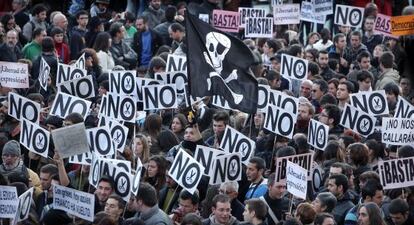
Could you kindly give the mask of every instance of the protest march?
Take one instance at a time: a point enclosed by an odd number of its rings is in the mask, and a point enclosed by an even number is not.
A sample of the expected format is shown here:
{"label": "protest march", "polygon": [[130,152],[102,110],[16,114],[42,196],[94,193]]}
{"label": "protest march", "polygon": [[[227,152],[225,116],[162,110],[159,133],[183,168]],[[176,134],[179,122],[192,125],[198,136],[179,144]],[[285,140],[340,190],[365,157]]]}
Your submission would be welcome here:
{"label": "protest march", "polygon": [[336,225],[414,225],[414,0],[126,0],[122,1],[108,0],[1,0],[0,9],[0,225]]}

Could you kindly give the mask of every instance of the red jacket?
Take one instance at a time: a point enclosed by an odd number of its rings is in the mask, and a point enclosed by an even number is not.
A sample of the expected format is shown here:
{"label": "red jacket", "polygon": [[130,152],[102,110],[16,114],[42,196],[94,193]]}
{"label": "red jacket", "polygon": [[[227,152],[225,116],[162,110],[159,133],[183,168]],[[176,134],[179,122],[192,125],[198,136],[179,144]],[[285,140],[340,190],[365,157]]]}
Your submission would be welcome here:
{"label": "red jacket", "polygon": [[70,51],[68,45],[62,42],[63,43],[56,43],[55,41],[55,50],[57,51],[59,58],[63,63],[68,64],[70,61]]}

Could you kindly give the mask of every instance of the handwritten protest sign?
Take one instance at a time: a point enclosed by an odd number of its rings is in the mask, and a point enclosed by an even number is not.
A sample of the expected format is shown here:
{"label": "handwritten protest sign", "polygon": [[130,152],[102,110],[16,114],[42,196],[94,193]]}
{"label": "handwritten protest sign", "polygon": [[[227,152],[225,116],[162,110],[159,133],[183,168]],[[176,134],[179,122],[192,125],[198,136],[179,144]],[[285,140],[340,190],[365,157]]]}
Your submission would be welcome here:
{"label": "handwritten protest sign", "polygon": [[19,204],[16,187],[12,186],[0,186],[0,218],[14,218],[16,213],[17,213],[18,204]]}
{"label": "handwritten protest sign", "polygon": [[302,1],[300,16],[300,20],[305,21],[317,23],[322,24],[326,23],[325,22],[326,17],[324,14],[320,14],[313,12],[315,11],[314,6],[311,2]]}
{"label": "handwritten protest sign", "polygon": [[272,38],[273,36],[273,18],[271,17],[248,17],[245,26],[245,37],[258,38]]}
{"label": "handwritten protest sign", "polygon": [[414,34],[414,15],[406,15],[404,16],[399,16],[391,17],[391,26],[392,34],[397,36],[410,35]]}
{"label": "handwritten protest sign", "polygon": [[233,32],[237,33],[239,29],[239,13],[237,12],[222,10],[213,10],[213,26],[218,29],[222,31],[229,32]]}
{"label": "handwritten protest sign", "polygon": [[17,88],[29,88],[29,77],[28,64],[22,63],[18,63],[6,62],[0,61],[0,82],[1,86],[6,87],[19,89]]}
{"label": "handwritten protest sign", "polygon": [[405,119],[399,118],[387,118],[383,117],[382,120],[382,143],[393,145],[414,145],[414,119],[410,118]]}
{"label": "handwritten protest sign", "polygon": [[70,188],[59,185],[53,185],[53,205],[54,209],[59,209],[83,219],[87,220],[92,222],[94,218],[95,195]]}
{"label": "handwritten protest sign", "polygon": [[67,158],[71,156],[78,155],[89,151],[89,147],[86,132],[84,123],[79,123],[70,126],[66,126],[58,129],[56,129],[51,132],[55,148],[59,153],[61,158]]}
{"label": "handwritten protest sign", "polygon": [[325,15],[333,14],[333,1],[331,0],[311,0],[313,1],[309,4],[314,4],[313,11],[314,14]]}
{"label": "handwritten protest sign", "polygon": [[289,161],[294,163],[306,169],[307,171],[307,180],[311,180],[312,179],[312,175],[310,172],[312,167],[313,161],[313,152],[309,153],[302,154],[289,156],[277,158],[276,163],[276,182],[285,181],[286,177],[286,172],[287,162]]}
{"label": "handwritten protest sign", "polygon": [[412,186],[414,186],[414,156],[409,158],[393,159],[394,160],[380,161],[378,162],[378,166],[381,183],[385,190],[398,188],[402,188]]}
{"label": "handwritten protest sign", "polygon": [[286,183],[287,187],[287,191],[295,196],[300,198],[306,200],[307,188],[307,175],[308,171],[300,166],[296,164],[289,161],[287,161]]}
{"label": "handwritten protest sign", "polygon": [[277,25],[300,24],[300,5],[298,4],[284,4],[282,5],[278,5],[274,7],[274,11],[273,15],[274,19],[274,24]]}
{"label": "handwritten protest sign", "polygon": [[375,22],[374,31],[379,34],[381,34],[385,36],[396,38],[398,38],[399,37],[392,34],[391,25],[391,17],[386,15],[381,14],[377,14]]}

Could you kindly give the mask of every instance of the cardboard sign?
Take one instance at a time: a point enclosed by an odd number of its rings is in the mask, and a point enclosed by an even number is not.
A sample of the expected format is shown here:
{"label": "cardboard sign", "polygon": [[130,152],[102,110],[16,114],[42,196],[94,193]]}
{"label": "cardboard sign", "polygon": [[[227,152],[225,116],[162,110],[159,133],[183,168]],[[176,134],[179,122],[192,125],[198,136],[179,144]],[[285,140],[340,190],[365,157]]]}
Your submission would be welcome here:
{"label": "cardboard sign", "polygon": [[288,192],[299,198],[306,200],[307,190],[307,177],[308,171],[304,168],[289,161],[287,161],[286,183]]}
{"label": "cardboard sign", "polygon": [[211,99],[211,104],[215,106],[223,109],[232,110],[232,109],[229,105],[228,101],[222,96],[218,95],[213,95]]}
{"label": "cardboard sign", "polygon": [[284,181],[286,180],[287,164],[288,161],[292,162],[306,169],[307,171],[307,179],[308,181],[312,179],[312,176],[310,172],[312,167],[313,161],[313,152],[309,153],[302,154],[283,157],[277,158],[276,163],[276,180],[274,181],[279,182]]}
{"label": "cardboard sign", "polygon": [[374,29],[375,33],[394,38],[398,38],[399,37],[392,34],[391,25],[391,17],[386,15],[381,14],[377,14],[376,18],[375,23]]}
{"label": "cardboard sign", "polygon": [[398,97],[398,100],[395,111],[395,115],[393,115],[397,118],[413,118],[414,110],[414,106],[409,102],[402,97]]}
{"label": "cardboard sign", "polygon": [[300,5],[298,4],[284,4],[282,5],[278,5],[274,7],[274,11],[273,15],[274,19],[274,24],[277,25],[300,24]]}
{"label": "cardboard sign", "polygon": [[0,186],[0,210],[0,218],[14,218],[17,212],[19,203],[18,198],[16,187],[12,186]]}
{"label": "cardboard sign", "polygon": [[97,188],[101,176],[108,175],[115,183],[115,193],[121,197],[126,201],[129,201],[131,190],[132,183],[131,168],[131,161],[100,158],[100,157],[93,155],[93,158],[89,176],[89,180],[90,184]]}
{"label": "cardboard sign", "polygon": [[68,65],[60,63],[59,62],[58,67],[56,81],[56,85],[59,85],[65,82],[75,79],[83,77],[87,75],[87,71],[84,69],[79,68],[73,65]]}
{"label": "cardboard sign", "polygon": [[208,183],[212,185],[219,184],[231,181],[237,181],[241,180],[242,167],[241,158],[240,154],[236,153],[230,153],[232,154],[227,154],[219,156],[217,156],[214,163],[209,175],[210,179]]}
{"label": "cardboard sign", "polygon": [[21,88],[29,88],[29,78],[28,65],[24,63],[18,63],[6,62],[0,61],[0,82],[1,86],[6,87],[18,89]]}
{"label": "cardboard sign", "polygon": [[292,138],[295,126],[295,121],[297,120],[297,116],[283,109],[276,106],[270,105],[269,104],[267,112],[265,117],[264,128],[274,133],[291,139]]}
{"label": "cardboard sign", "polygon": [[168,175],[182,187],[189,192],[193,194],[197,188],[197,186],[201,179],[205,168],[198,162],[192,157],[182,149],[180,149],[175,158],[173,163],[168,171]]}
{"label": "cardboard sign", "polygon": [[300,16],[300,20],[302,21],[306,21],[314,23],[324,24],[325,22],[326,16],[323,14],[318,14],[314,12],[315,10],[314,5],[310,2],[302,1]]}
{"label": "cardboard sign", "polygon": [[397,36],[410,35],[414,34],[414,15],[406,15],[404,16],[395,16],[391,17],[391,26],[392,34]]}
{"label": "cardboard sign", "polygon": [[148,85],[157,85],[161,84],[160,81],[154,80],[156,79],[142,78],[138,77],[136,78],[137,92],[137,98],[138,102],[143,102],[143,87],[147,86]]}
{"label": "cardboard sign", "polygon": [[381,183],[384,189],[384,190],[400,188],[409,187],[414,185],[414,156],[409,158],[405,158],[397,159],[382,161],[382,160],[378,162],[378,167]]}
{"label": "cardboard sign", "polygon": [[376,118],[371,115],[364,112],[346,103],[341,117],[340,124],[341,125],[346,128],[353,130],[355,132],[359,133],[361,136],[366,137],[373,133],[374,131],[375,124],[376,120]]}
{"label": "cardboard sign", "polygon": [[82,219],[93,222],[94,217],[95,195],[59,185],[53,185],[53,208],[62,210],[68,213],[76,216]]}
{"label": "cardboard sign", "polygon": [[186,75],[187,73],[187,58],[188,57],[174,54],[169,54],[167,58],[166,72],[185,72]]}
{"label": "cardboard sign", "polygon": [[86,64],[86,60],[85,53],[83,53],[75,63],[74,66],[81,69],[86,69],[85,64]]}
{"label": "cardboard sign", "polygon": [[141,178],[142,170],[143,166],[141,161],[139,157],[137,159],[137,166],[135,174],[133,178],[133,180],[131,188],[131,192],[136,196],[138,192],[140,182]]}
{"label": "cardboard sign", "polygon": [[333,1],[331,0],[311,0],[313,1],[309,4],[313,4],[314,5],[313,9],[313,13],[315,14],[322,15],[328,15],[333,14]]}
{"label": "cardboard sign", "polygon": [[90,151],[99,156],[111,156],[115,154],[115,150],[109,126],[108,124],[107,126],[99,127],[88,129],[86,130]]}
{"label": "cardboard sign", "polygon": [[143,109],[145,110],[164,109],[168,109],[177,108],[178,103],[177,102],[177,94],[176,85],[174,84],[169,84],[167,85],[149,85],[143,88],[143,93],[144,105]]}
{"label": "cardboard sign", "polygon": [[265,9],[259,8],[253,8],[239,7],[238,9],[240,17],[240,27],[245,27],[246,22],[246,18],[264,17],[266,16],[266,12]]}
{"label": "cardboard sign", "polygon": [[40,104],[29,99],[23,97],[15,93],[11,92],[9,92],[8,99],[9,105],[8,110],[8,114],[12,117],[20,121],[23,119],[29,120],[30,122],[39,124],[41,106]]}
{"label": "cardboard sign", "polygon": [[181,94],[181,95],[185,93],[185,89],[188,84],[188,76],[186,71],[176,71],[174,72],[166,72],[156,73],[155,76],[156,80],[158,80],[160,84],[175,84],[176,86],[177,94]]}
{"label": "cardboard sign", "polygon": [[57,86],[58,93],[59,92],[61,92],[84,99],[91,98],[95,97],[95,89],[92,75],[88,75],[86,76],[75,79],[65,82],[64,82]]}
{"label": "cardboard sign", "polygon": [[383,117],[382,120],[382,143],[393,145],[414,145],[414,119],[412,118],[403,119],[399,118],[389,118]]}
{"label": "cardboard sign", "polygon": [[350,104],[356,108],[362,111],[366,112],[371,115],[385,115],[389,114],[388,104],[387,102],[386,95],[384,90],[377,90],[379,91],[361,92],[353,94],[350,94]]}
{"label": "cardboard sign", "polygon": [[309,144],[315,148],[324,151],[328,143],[329,131],[329,126],[326,125],[316,120],[312,119],[311,119],[309,123],[308,131],[308,135],[307,139]]}
{"label": "cardboard sign", "polygon": [[213,27],[217,28],[219,30],[226,32],[230,32],[237,33],[239,30],[239,13],[237,12],[222,10],[213,10]]}
{"label": "cardboard sign", "polygon": [[235,152],[240,154],[242,163],[246,165],[247,165],[250,158],[254,154],[256,146],[255,142],[240,132],[239,132],[235,129],[229,126],[226,126],[226,127],[222,140],[220,144],[220,148],[224,150],[225,153],[231,153]]}
{"label": "cardboard sign", "polygon": [[91,102],[71,95],[60,92],[58,92],[52,106],[50,111],[50,115],[58,116],[59,117],[64,119],[66,116],[70,114],[75,112],[81,114],[84,119],[87,117],[91,104]]}
{"label": "cardboard sign", "polygon": [[17,224],[17,223],[22,221],[28,218],[30,211],[33,199],[33,193],[34,189],[33,187],[31,188],[19,196],[18,200],[19,204],[17,212],[15,218],[14,216],[13,224]]}
{"label": "cardboard sign", "polygon": [[32,152],[42,156],[45,158],[49,157],[48,156],[48,151],[50,139],[50,134],[48,131],[37,124],[31,122],[27,120],[23,119],[21,122],[21,126],[20,143],[25,147]]}
{"label": "cardboard sign", "polygon": [[281,63],[281,75],[289,79],[303,80],[307,79],[308,69],[308,60],[292,56],[286,54],[282,54]]}
{"label": "cardboard sign", "polygon": [[102,115],[121,121],[130,122],[134,122],[135,120],[136,107],[136,103],[133,97],[125,95],[119,95],[108,93],[102,99],[101,106],[99,114],[101,117]]}
{"label": "cardboard sign", "polygon": [[363,22],[364,8],[360,7],[355,7],[344,5],[337,4],[336,7],[335,11],[334,24],[353,27],[360,28],[362,27]]}
{"label": "cardboard sign", "polygon": [[56,129],[51,132],[55,149],[55,150],[59,152],[61,158],[67,158],[74,155],[78,155],[89,151],[89,147],[84,123],[80,123],[60,128]]}
{"label": "cardboard sign", "polygon": [[41,59],[39,71],[39,76],[38,78],[40,86],[46,91],[47,91],[47,86],[50,73],[50,67],[43,57],[41,57]]}
{"label": "cardboard sign", "polygon": [[276,106],[290,112],[297,117],[298,113],[299,99],[292,96],[286,94],[280,91],[274,90],[269,88],[268,90],[267,88],[268,94],[266,98],[268,101],[268,105]]}
{"label": "cardboard sign", "polygon": [[271,17],[250,17],[246,18],[247,21],[245,25],[245,37],[256,38],[272,38],[273,36],[273,18]]}
{"label": "cardboard sign", "polygon": [[195,160],[199,162],[204,168],[204,175],[208,176],[210,173],[212,166],[213,168],[214,161],[217,157],[225,154],[225,152],[221,150],[217,150],[217,149],[204,146],[200,145],[196,145],[196,150],[194,156]]}
{"label": "cardboard sign", "polygon": [[110,71],[109,78],[109,92],[116,94],[123,95],[135,95],[136,93],[136,72],[135,70],[133,71]]}

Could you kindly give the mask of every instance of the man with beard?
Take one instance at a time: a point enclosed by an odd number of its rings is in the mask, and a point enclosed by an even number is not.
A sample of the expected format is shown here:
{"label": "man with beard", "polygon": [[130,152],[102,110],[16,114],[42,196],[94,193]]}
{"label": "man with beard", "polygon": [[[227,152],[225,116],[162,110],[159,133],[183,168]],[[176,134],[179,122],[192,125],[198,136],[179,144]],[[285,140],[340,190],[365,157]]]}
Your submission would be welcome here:
{"label": "man with beard", "polygon": [[314,117],[315,111],[314,106],[308,101],[304,101],[299,103],[298,114],[297,123],[296,121],[295,129],[295,133],[302,133],[307,134],[308,132],[308,127],[310,119]]}
{"label": "man with beard", "polygon": [[152,29],[154,28],[164,20],[165,16],[165,12],[162,8],[161,10],[161,0],[150,0],[149,3],[149,7],[143,12],[143,16],[148,18],[148,26]]}
{"label": "man with beard", "polygon": [[21,57],[22,59],[22,54],[20,49],[17,45],[18,41],[17,37],[19,36],[15,30],[9,30],[6,35],[6,42],[0,45],[0,52],[2,52],[2,54],[0,54],[0,61],[17,62]]}

